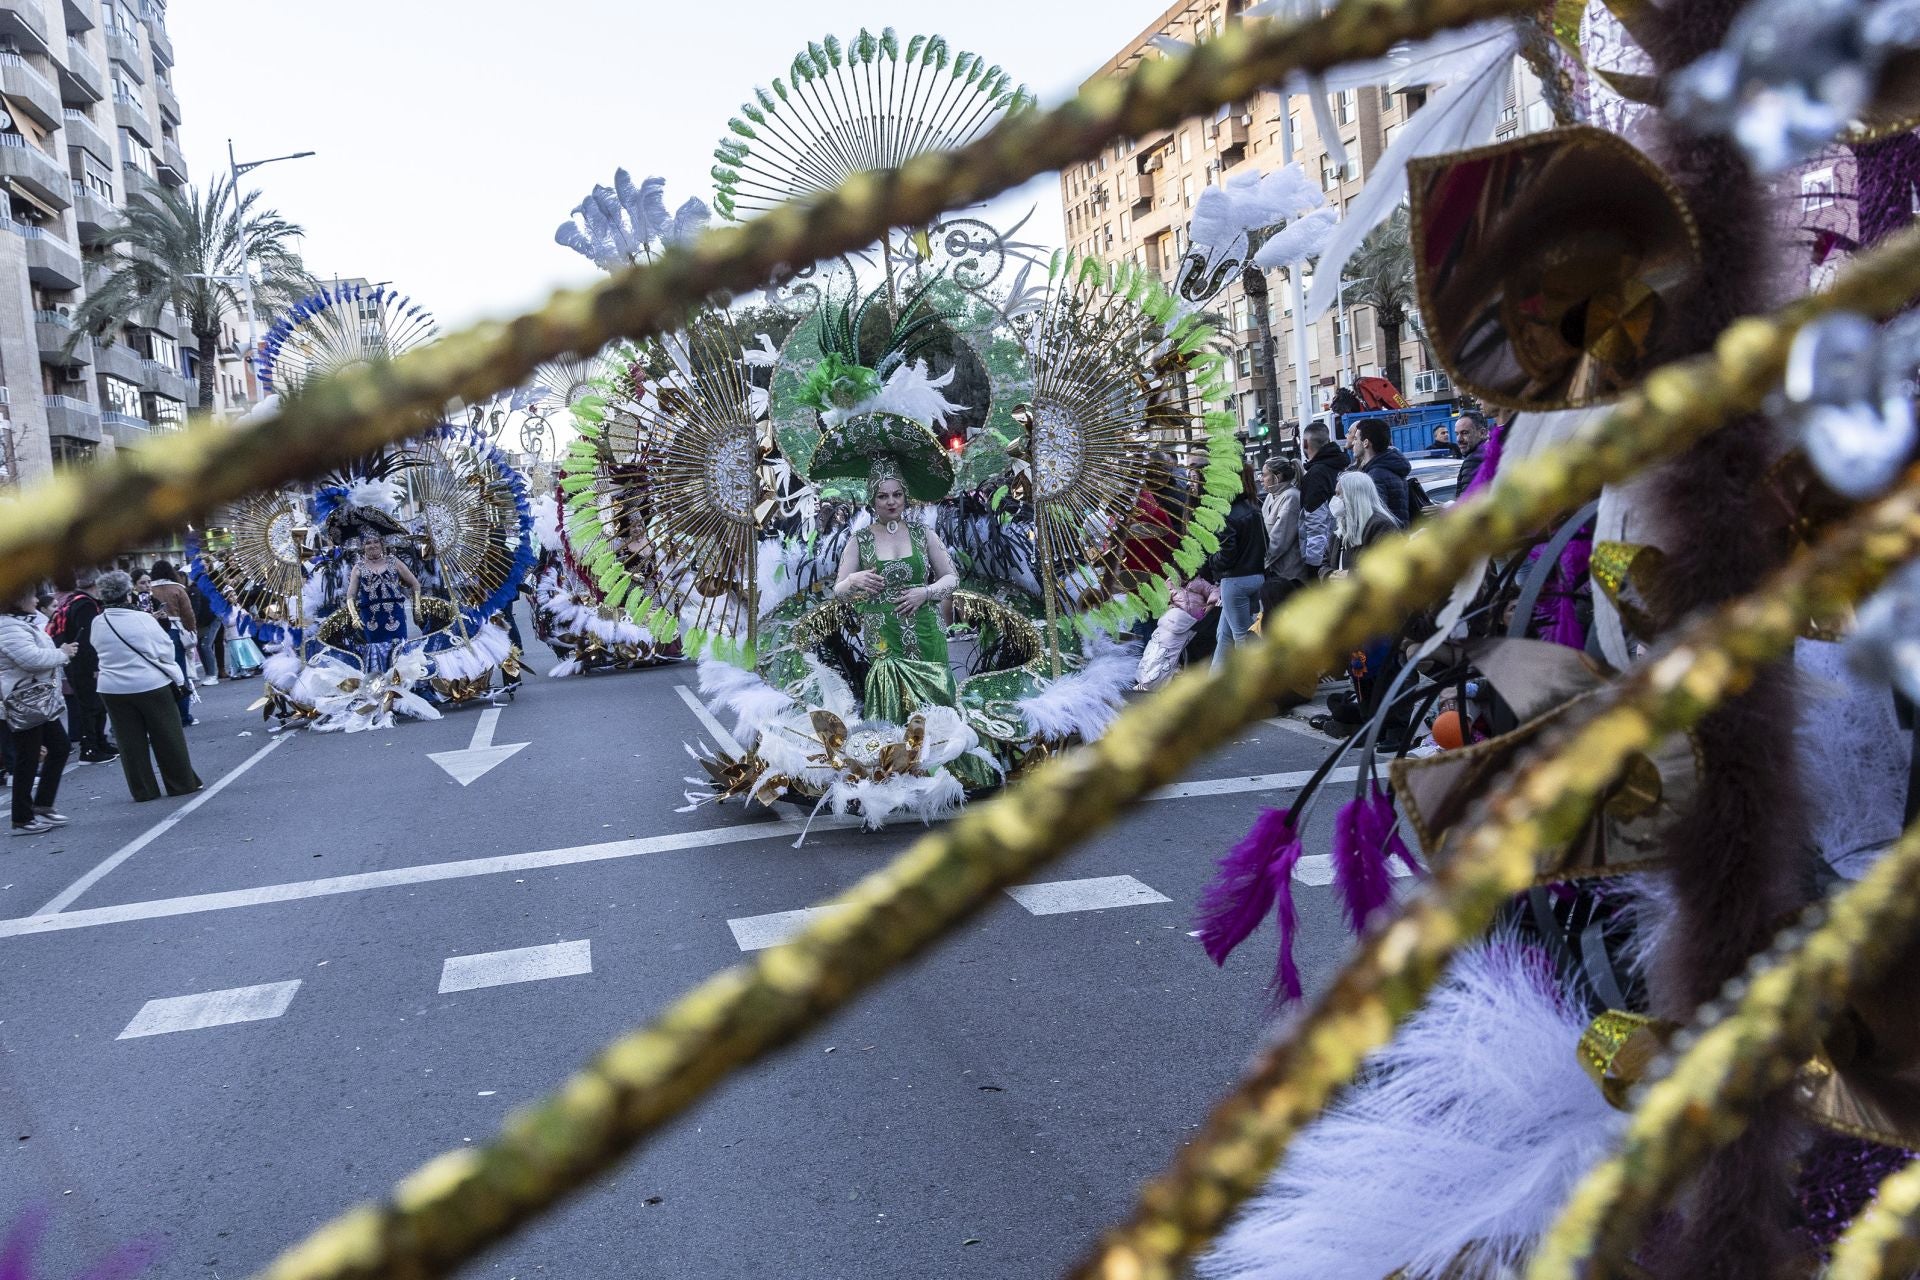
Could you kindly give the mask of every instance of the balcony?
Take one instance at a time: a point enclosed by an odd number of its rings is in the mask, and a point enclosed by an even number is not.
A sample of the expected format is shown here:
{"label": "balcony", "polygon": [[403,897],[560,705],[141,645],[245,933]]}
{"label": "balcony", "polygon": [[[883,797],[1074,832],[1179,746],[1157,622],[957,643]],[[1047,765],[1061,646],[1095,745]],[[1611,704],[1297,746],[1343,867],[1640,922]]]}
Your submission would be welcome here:
{"label": "balcony", "polygon": [[32,0],[0,0],[0,39],[10,40],[13,45],[31,52],[44,54],[49,51],[47,20],[39,4]]}
{"label": "balcony", "polygon": [[150,118],[139,102],[130,94],[115,92],[115,114],[118,125],[131,131],[141,143],[151,147],[155,135]]}
{"label": "balcony", "polygon": [[52,129],[60,126],[64,109],[60,93],[52,81],[30,64],[20,53],[0,51],[0,89],[43,128]]}
{"label": "balcony", "polygon": [[83,278],[82,262],[78,251],[42,228],[9,221],[5,227],[26,240],[25,253],[29,280],[48,289],[67,290],[80,288]]}
{"label": "balcony", "polygon": [[49,435],[97,443],[101,442],[103,435],[100,414],[83,399],[64,395],[50,394],[44,397]]}
{"label": "balcony", "polygon": [[129,202],[136,196],[153,196],[159,187],[158,179],[129,161],[122,164],[123,185]]}
{"label": "balcony", "polygon": [[65,61],[58,67],[62,102],[74,105],[89,105],[104,99],[107,91],[106,81],[99,66],[79,41],[69,39]]}
{"label": "balcony", "polygon": [[137,387],[143,379],[142,356],[125,341],[103,341],[96,342],[94,364],[97,372],[113,376]]}
{"label": "balcony", "polygon": [[63,120],[67,136],[66,140],[69,147],[77,146],[84,149],[103,165],[111,166],[116,158],[113,147],[107,136],[85,111],[74,108],[65,108]]}
{"label": "balcony", "polygon": [[71,178],[64,166],[52,156],[34,146],[19,134],[0,134],[0,176],[19,182],[35,196],[55,209],[65,209],[71,204]]}
{"label": "balcony", "polygon": [[84,243],[99,237],[118,220],[112,203],[81,181],[75,178],[72,182],[73,202],[79,233]]}
{"label": "balcony", "polygon": [[1154,176],[1150,173],[1122,173],[1118,179],[1119,197],[1122,205],[1138,213],[1152,207],[1154,196]]}
{"label": "balcony", "polygon": [[156,63],[172,68],[175,62],[174,49],[157,13],[150,12],[147,25],[149,41]]}
{"label": "balcony", "polygon": [[97,24],[94,8],[94,0],[62,0],[68,35],[93,29]]}
{"label": "balcony", "polygon": [[106,409],[100,415],[107,434],[113,438],[117,445],[123,446],[143,444],[152,435],[152,426],[145,418]]}
{"label": "balcony", "polygon": [[184,330],[171,303],[162,307],[152,327],[155,331],[178,340]]}
{"label": "balcony", "polygon": [[157,102],[163,122],[177,127],[181,121],[181,111],[173,86],[166,80],[156,78],[154,89]]}
{"label": "balcony", "polygon": [[109,58],[120,65],[132,79],[141,84],[146,83],[147,73],[137,36],[110,26],[106,38]]}
{"label": "balcony", "polygon": [[1251,128],[1243,115],[1233,115],[1215,126],[1216,147],[1223,164],[1230,164],[1244,157],[1251,141]]}
{"label": "balcony", "polygon": [[[74,331],[69,317],[65,312],[57,310],[37,310],[35,314],[35,325],[42,362],[55,367],[92,363],[92,346],[90,337],[83,334],[73,343]],[[71,353],[67,349],[69,342],[73,342]]]}
{"label": "balcony", "polygon": [[141,384],[143,389],[174,400],[185,400],[186,382],[183,374],[177,369],[165,363],[143,358]]}
{"label": "balcony", "polygon": [[156,154],[156,166],[158,179],[167,186],[184,186],[189,179],[186,163],[177,143],[172,138],[164,138]]}

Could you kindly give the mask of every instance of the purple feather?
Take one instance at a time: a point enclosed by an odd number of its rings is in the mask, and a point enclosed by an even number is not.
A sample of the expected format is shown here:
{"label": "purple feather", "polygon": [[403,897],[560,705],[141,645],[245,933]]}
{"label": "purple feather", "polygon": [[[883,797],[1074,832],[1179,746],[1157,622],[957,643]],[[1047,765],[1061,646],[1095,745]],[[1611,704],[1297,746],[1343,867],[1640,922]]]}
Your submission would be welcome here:
{"label": "purple feather", "polygon": [[1343,806],[1336,820],[1332,856],[1334,880],[1348,924],[1356,934],[1363,931],[1373,916],[1391,901],[1390,861],[1397,857],[1413,874],[1420,872],[1409,847],[1399,834],[1391,796],[1374,781],[1369,781],[1365,795],[1356,797]]}
{"label": "purple feather", "polygon": [[1279,1001],[1300,998],[1300,979],[1292,957],[1297,918],[1291,890],[1292,874],[1304,850],[1290,810],[1269,808],[1262,811],[1249,831],[1220,861],[1215,878],[1201,897],[1197,921],[1204,949],[1215,964],[1223,964],[1232,951],[1252,933],[1277,902],[1276,925],[1279,936],[1279,953],[1273,982]]}
{"label": "purple feather", "polygon": [[1485,446],[1482,464],[1471,483],[1457,497],[1462,498],[1479,492],[1492,484],[1496,476],[1502,455],[1505,427],[1496,419],[1488,423],[1488,436]]}

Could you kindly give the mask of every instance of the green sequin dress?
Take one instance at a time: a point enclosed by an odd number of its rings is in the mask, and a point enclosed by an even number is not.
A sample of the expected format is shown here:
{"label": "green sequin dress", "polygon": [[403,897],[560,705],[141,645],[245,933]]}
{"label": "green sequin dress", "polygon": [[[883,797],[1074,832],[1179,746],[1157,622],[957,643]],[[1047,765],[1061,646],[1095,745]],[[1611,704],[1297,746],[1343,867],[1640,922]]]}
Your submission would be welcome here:
{"label": "green sequin dress", "polygon": [[885,583],[879,595],[856,602],[862,640],[871,659],[864,692],[864,716],[902,724],[917,709],[930,705],[955,706],[956,690],[949,664],[945,632],[937,606],[931,602],[917,609],[908,623],[895,612],[906,591],[929,584],[929,564],[925,528],[909,523],[910,554],[885,561],[878,557],[871,527],[856,534],[860,569],[879,572]]}

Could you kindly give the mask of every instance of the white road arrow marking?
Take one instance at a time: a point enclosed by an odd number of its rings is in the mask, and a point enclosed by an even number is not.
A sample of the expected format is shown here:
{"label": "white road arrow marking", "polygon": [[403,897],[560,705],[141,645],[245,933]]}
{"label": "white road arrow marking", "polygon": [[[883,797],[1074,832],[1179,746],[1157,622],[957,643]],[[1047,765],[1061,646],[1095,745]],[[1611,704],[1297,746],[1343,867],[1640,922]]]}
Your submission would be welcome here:
{"label": "white road arrow marking", "polygon": [[430,758],[464,787],[470,784],[524,748],[528,743],[493,745],[493,737],[501,712],[500,708],[492,707],[482,710],[468,748],[456,751],[430,753]]}

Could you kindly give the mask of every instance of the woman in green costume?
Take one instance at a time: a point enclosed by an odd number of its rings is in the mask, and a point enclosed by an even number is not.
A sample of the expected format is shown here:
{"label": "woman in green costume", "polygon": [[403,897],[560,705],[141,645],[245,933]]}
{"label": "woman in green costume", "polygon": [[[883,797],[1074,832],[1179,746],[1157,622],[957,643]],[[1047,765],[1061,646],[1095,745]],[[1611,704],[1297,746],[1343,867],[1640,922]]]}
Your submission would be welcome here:
{"label": "woman in green costume", "polygon": [[915,711],[931,704],[954,706],[956,698],[944,627],[938,606],[957,587],[958,577],[947,551],[936,534],[905,517],[907,490],[898,461],[884,454],[873,462],[867,486],[873,522],[849,540],[840,565],[834,595],[855,601],[862,639],[871,659],[864,691],[864,716],[902,724]]}

